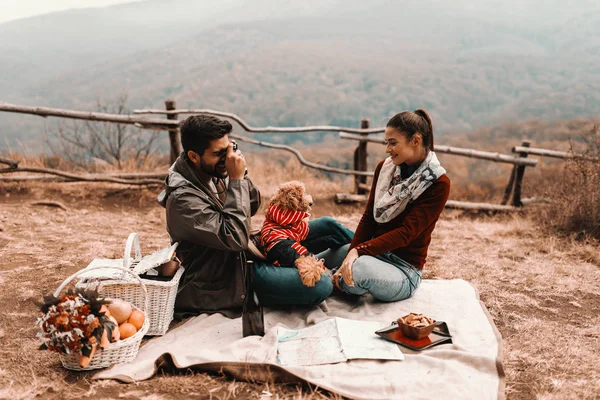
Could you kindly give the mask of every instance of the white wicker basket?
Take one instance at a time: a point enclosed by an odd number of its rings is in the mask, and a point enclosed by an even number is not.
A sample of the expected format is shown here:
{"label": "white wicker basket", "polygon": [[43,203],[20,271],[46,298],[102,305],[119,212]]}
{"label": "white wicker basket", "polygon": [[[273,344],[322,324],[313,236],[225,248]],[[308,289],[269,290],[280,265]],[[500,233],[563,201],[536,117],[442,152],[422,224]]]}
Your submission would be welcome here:
{"label": "white wicker basket", "polygon": [[[179,281],[185,269],[180,266],[174,276],[168,281],[161,281],[141,278],[147,290],[148,296],[148,313],[150,325],[147,335],[165,335],[173,318],[175,299]],[[127,240],[123,259],[112,260],[108,259],[101,259],[95,260],[84,270],[88,270],[94,266],[107,266],[120,265],[127,270],[139,274],[144,273],[149,268],[155,267],[165,261],[163,251],[144,258],[143,267],[140,263],[142,259],[139,238],[136,233],[131,233]],[[136,288],[135,283],[127,273],[120,276],[113,276],[112,278],[103,280],[99,291],[108,297],[117,298],[127,301],[139,308],[144,299]],[[135,250],[135,259],[131,259],[131,250]],[[173,251],[175,246],[171,246]]]}
{"label": "white wicker basket", "polygon": [[[130,274],[137,284],[137,290],[143,300],[141,310],[146,316],[142,327],[131,337],[111,343],[104,349],[98,347],[88,366],[83,369],[80,365],[80,352],[73,352],[68,355],[61,354],[59,357],[64,368],[71,370],[84,371],[105,368],[115,364],[128,362],[136,358],[143,336],[147,333],[150,324],[147,315],[148,298],[145,286],[141,279],[130,271],[119,267],[109,267],[121,270],[126,274]],[[63,289],[74,279],[81,275],[84,270],[81,270],[64,280],[60,287],[55,291],[54,296],[58,297]],[[104,268],[106,267],[94,267],[90,269]]]}

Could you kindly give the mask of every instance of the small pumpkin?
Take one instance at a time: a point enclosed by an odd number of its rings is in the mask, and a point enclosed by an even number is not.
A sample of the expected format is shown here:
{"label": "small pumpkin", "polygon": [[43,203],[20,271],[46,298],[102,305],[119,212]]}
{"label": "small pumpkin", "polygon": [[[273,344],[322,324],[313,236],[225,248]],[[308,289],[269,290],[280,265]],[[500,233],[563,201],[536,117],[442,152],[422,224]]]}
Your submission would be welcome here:
{"label": "small pumpkin", "polygon": [[127,322],[130,323],[135,326],[136,330],[140,330],[142,327],[145,320],[145,316],[143,312],[139,310],[135,309],[134,309],[131,314]]}
{"label": "small pumpkin", "polygon": [[113,299],[109,305],[108,304],[108,309],[110,313],[116,320],[119,325],[127,321],[132,312],[132,308],[131,304],[127,302],[120,299]]}
{"label": "small pumpkin", "polygon": [[122,340],[126,339],[134,335],[137,331],[134,325],[130,323],[126,322],[119,326],[120,335]]}

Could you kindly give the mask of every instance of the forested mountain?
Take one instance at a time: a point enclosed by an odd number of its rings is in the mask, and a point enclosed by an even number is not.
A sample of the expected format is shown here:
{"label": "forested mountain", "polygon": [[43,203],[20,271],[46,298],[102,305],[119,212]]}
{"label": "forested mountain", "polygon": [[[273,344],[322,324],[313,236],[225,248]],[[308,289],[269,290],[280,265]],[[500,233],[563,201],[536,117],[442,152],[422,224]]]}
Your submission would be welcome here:
{"label": "forested mountain", "polygon": [[[331,124],[357,127],[361,117],[371,118],[372,125],[384,125],[389,116],[399,110],[424,107],[432,113],[438,133],[466,132],[486,126],[531,119],[549,120],[600,115],[600,6],[585,0],[574,6],[555,1],[461,1],[450,3],[439,0],[406,1],[313,0],[309,1],[242,0],[212,1],[173,0],[167,1],[146,1],[97,9],[67,11],[0,24],[0,101],[23,104],[92,110],[98,100],[109,102],[126,93],[131,108],[162,107],[165,99],[172,96],[180,107],[212,108],[236,113],[253,125],[290,125]],[[0,114],[0,128],[8,139],[1,147],[27,142],[41,132],[44,123],[34,117]]]}

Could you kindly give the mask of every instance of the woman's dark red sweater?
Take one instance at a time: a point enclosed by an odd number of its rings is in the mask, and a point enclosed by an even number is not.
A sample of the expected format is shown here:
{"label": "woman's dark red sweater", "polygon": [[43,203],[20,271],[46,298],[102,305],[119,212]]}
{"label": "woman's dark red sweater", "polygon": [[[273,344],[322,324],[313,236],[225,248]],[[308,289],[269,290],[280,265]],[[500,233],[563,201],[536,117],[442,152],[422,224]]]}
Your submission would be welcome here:
{"label": "woman's dark red sweater", "polygon": [[360,221],[349,249],[356,248],[359,256],[366,255],[374,256],[386,253],[391,251],[404,260],[415,267],[422,269],[426,261],[427,252],[431,239],[431,234],[449,196],[450,186],[450,181],[447,175],[443,175],[420,195],[414,202],[410,203],[402,213],[389,222],[381,224],[376,222],[373,215],[374,199],[377,181],[384,161],[378,164],[374,174],[373,182],[365,212]]}

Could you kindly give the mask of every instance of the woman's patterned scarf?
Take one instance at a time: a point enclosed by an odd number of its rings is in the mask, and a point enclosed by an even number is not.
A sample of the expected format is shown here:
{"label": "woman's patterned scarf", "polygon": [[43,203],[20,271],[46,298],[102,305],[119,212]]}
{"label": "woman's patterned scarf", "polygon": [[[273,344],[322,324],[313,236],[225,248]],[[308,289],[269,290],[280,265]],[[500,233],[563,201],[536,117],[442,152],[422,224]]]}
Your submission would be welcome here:
{"label": "woman's patterned scarf", "polygon": [[445,174],[446,170],[442,167],[434,152],[430,151],[425,159],[412,175],[403,180],[401,177],[401,167],[394,165],[390,157],[385,160],[381,169],[377,182],[374,203],[374,218],[377,223],[386,223],[390,221],[400,214],[405,209],[407,205],[415,200],[441,176]]}

